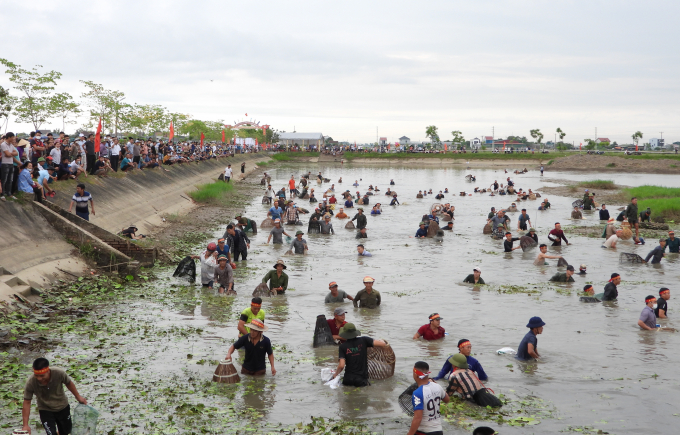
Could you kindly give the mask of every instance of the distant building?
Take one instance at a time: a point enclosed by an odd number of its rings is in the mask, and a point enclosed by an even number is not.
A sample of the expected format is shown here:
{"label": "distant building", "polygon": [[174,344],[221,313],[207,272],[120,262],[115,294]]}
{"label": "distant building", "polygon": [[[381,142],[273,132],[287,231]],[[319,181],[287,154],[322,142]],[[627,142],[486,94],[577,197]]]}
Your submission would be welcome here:
{"label": "distant building", "polygon": [[665,146],[665,140],[661,138],[662,139],[656,138],[651,138],[649,141],[649,145],[651,149],[664,148]]}
{"label": "distant building", "polygon": [[400,138],[399,137],[399,141],[400,145],[406,145],[410,144],[410,138],[404,136]]}
{"label": "distant building", "polygon": [[611,143],[610,139],[608,138],[597,138],[595,142],[598,144],[605,142],[607,143]]}
{"label": "distant building", "polygon": [[386,146],[387,144],[387,138],[385,137],[380,137],[379,140],[379,145],[382,146]]}
{"label": "distant building", "polygon": [[473,149],[478,149],[480,148],[482,144],[480,139],[479,138],[475,138],[470,140],[470,148]]}
{"label": "distant building", "polygon": [[291,146],[298,145],[306,147],[310,145],[315,145],[318,149],[324,142],[324,136],[320,133],[279,133],[279,143],[280,143],[286,146]]}
{"label": "distant building", "polygon": [[490,145],[493,144],[494,139],[493,138],[492,136],[485,136],[485,143]]}

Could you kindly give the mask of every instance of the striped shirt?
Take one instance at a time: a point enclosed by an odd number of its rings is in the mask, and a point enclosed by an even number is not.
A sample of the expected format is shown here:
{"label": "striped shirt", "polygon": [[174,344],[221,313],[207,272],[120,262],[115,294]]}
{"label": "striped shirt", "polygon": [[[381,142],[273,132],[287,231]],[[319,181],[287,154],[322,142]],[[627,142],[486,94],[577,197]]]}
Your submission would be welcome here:
{"label": "striped shirt", "polygon": [[458,369],[457,367],[450,377],[447,392],[450,395],[457,393],[461,394],[464,399],[471,400],[473,395],[479,390],[484,389],[484,387],[474,373],[474,372],[468,369]]}
{"label": "striped shirt", "polygon": [[72,201],[76,202],[76,210],[82,213],[89,213],[88,201],[92,201],[92,197],[90,193],[85,190],[82,196],[77,193],[72,197]]}

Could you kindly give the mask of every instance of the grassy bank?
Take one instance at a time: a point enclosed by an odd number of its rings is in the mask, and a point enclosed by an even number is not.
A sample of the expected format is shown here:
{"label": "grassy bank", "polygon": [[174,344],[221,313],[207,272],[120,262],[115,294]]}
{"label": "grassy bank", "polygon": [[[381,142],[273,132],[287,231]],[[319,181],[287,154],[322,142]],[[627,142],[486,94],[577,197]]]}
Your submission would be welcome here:
{"label": "grassy bank", "polygon": [[578,184],[570,186],[574,191],[581,189],[593,189],[610,190],[614,190],[619,188],[613,181],[609,180],[602,180],[596,179],[598,180],[594,180],[579,182]]}
{"label": "grassy bank", "polygon": [[293,161],[297,159],[319,157],[320,152],[279,152],[271,155],[272,159],[278,161]]}
{"label": "grassy bank", "polygon": [[215,182],[197,186],[197,190],[189,193],[189,196],[196,202],[204,204],[219,204],[234,191],[234,183],[226,183],[222,181],[215,181]]}
{"label": "grassy bank", "polygon": [[680,188],[673,188],[649,185],[623,189],[623,193],[629,198],[638,197],[638,208],[640,211],[650,207],[652,211],[652,217],[660,216],[667,220],[676,222],[680,220]]}

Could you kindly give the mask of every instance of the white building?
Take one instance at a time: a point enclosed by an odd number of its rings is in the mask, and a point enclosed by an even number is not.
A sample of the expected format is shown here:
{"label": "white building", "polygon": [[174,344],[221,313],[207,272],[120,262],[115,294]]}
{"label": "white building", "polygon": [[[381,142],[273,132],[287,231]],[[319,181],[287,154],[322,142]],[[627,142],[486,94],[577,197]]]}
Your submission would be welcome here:
{"label": "white building", "polygon": [[475,138],[470,140],[470,148],[473,149],[478,149],[481,147],[482,143],[480,139],[475,137]]}
{"label": "white building", "polygon": [[406,145],[410,144],[410,138],[404,136],[400,138],[399,137],[399,141],[400,145]]}
{"label": "white building", "polygon": [[649,140],[649,145],[651,149],[665,148],[665,140],[663,139],[656,138],[652,138],[650,139]]}
{"label": "white building", "polygon": [[286,146],[292,146],[297,145],[306,147],[310,145],[316,145],[318,149],[324,142],[324,136],[320,133],[294,133],[279,133],[279,143],[280,143]]}

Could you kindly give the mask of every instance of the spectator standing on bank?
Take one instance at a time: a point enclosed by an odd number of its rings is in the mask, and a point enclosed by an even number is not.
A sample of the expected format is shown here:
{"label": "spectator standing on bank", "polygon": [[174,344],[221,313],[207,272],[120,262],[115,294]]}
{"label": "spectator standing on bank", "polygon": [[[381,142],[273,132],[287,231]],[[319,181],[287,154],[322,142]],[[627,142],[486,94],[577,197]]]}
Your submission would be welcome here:
{"label": "spectator standing on bank", "polygon": [[121,149],[118,138],[114,138],[113,143],[111,147],[109,152],[110,156],[110,164],[112,169],[116,172],[118,172],[120,160]]}
{"label": "spectator standing on bank", "polygon": [[2,155],[1,159],[0,172],[1,187],[0,200],[6,201],[6,196],[11,196],[12,199],[17,199],[12,194],[12,185],[14,170],[14,159],[18,156],[18,152],[14,144],[16,140],[14,133],[10,132],[5,135],[5,139],[0,145],[0,152]]}
{"label": "spectator standing on bank", "polygon": [[77,185],[76,192],[73,197],[68,211],[70,213],[75,203],[76,207],[75,211],[76,215],[84,219],[89,221],[89,210],[90,204],[92,209],[92,214],[95,215],[93,200],[92,196],[89,192],[85,191],[85,185],[81,183]]}

